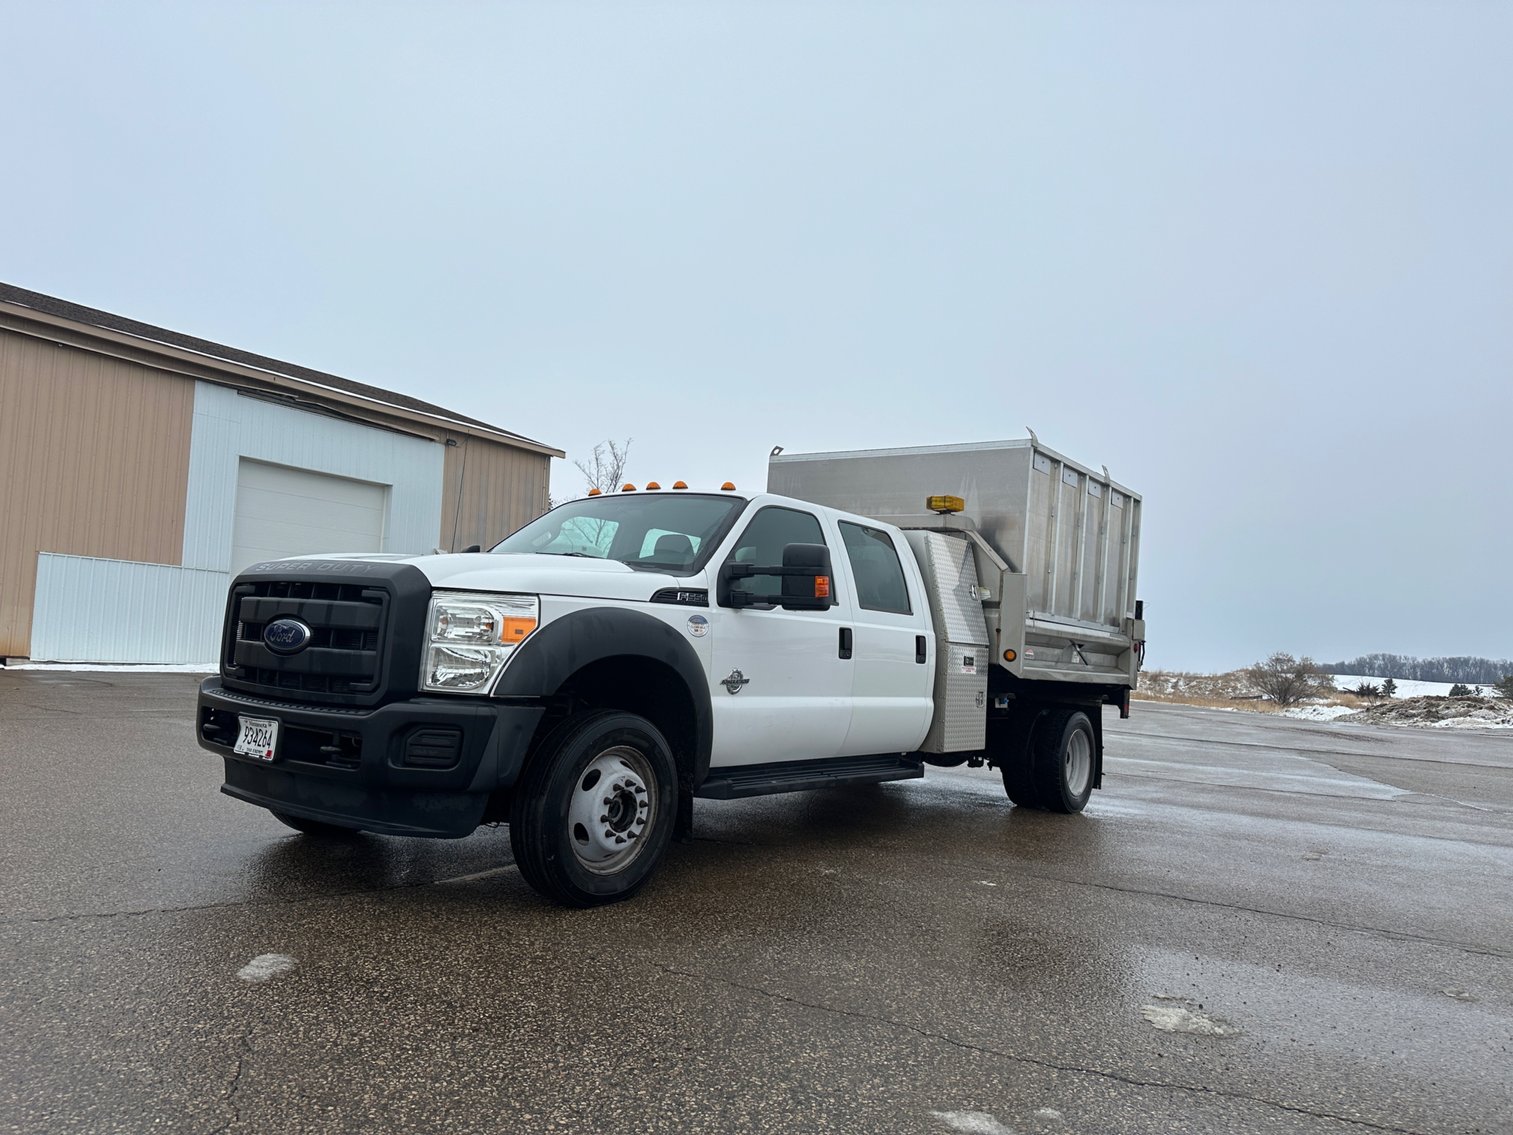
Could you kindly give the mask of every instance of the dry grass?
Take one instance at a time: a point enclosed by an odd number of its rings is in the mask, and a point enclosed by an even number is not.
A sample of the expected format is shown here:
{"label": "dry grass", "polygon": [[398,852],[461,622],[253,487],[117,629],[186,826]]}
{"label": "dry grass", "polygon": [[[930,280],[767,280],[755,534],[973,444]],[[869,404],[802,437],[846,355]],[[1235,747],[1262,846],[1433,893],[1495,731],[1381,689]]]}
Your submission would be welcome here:
{"label": "dry grass", "polygon": [[[1142,672],[1138,687],[1132,696],[1137,700],[1241,711],[1271,713],[1281,712],[1281,707],[1252,692],[1242,670],[1219,674],[1199,674],[1153,670]],[[1354,710],[1363,709],[1378,703],[1343,691],[1332,691],[1306,704],[1337,704]]]}
{"label": "dry grass", "polygon": [[1274,704],[1255,697],[1227,697],[1166,691],[1149,691],[1138,688],[1132,695],[1133,700],[1188,705],[1202,707],[1265,712],[1279,709]]}

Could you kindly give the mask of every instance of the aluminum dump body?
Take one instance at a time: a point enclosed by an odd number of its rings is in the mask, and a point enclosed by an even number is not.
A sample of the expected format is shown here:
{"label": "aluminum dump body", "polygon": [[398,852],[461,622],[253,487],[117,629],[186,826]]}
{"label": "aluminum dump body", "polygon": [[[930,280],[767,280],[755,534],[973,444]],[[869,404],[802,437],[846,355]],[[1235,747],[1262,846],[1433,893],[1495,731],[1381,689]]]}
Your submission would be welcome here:
{"label": "aluminum dump body", "polygon": [[[774,454],[769,463],[768,491],[879,518],[904,528],[975,532],[987,546],[976,555],[998,664],[1023,677],[1134,685],[1138,664],[1134,643],[1145,635],[1135,616],[1141,498],[1106,475],[1072,461],[1031,439],[956,445],[804,454]],[[966,510],[953,518],[928,513],[925,499],[933,494],[963,497]],[[1003,650],[1013,650],[1014,661],[1004,661]]]}

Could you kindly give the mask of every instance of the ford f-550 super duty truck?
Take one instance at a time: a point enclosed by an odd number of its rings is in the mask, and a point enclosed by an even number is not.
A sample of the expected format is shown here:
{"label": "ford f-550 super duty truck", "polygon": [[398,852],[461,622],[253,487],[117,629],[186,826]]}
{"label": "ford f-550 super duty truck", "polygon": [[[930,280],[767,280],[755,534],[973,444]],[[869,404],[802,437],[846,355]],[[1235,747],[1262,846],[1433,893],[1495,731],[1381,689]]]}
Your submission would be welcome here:
{"label": "ford f-550 super duty truck", "polygon": [[673,835],[691,832],[694,797],[727,798],[922,776],[925,764],[996,766],[1014,804],[1077,813],[1102,780],[1102,706],[1127,712],[1144,648],[1144,623],[1135,592],[1141,501],[1135,493],[1031,440],[1013,442],[771,457],[768,494],[646,489],[588,496],[556,507],[485,552],[421,556],[335,555],[256,563],[230,586],[219,672],[200,687],[199,743],[225,758],[224,793],[262,807],[301,832],[460,837],[487,823],[507,822],[520,872],[541,893],[573,905],[624,899],[647,881]]}

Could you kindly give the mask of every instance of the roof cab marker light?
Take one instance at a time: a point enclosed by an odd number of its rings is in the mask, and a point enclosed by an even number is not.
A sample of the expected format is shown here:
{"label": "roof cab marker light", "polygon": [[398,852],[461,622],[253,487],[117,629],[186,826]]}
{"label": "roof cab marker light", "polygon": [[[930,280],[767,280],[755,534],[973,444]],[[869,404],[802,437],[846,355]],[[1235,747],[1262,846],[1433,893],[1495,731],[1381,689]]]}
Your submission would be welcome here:
{"label": "roof cab marker light", "polygon": [[721,491],[730,492],[735,491],[736,487],[734,483],[726,480],[721,487]]}
{"label": "roof cab marker light", "polygon": [[661,487],[659,483],[654,481],[649,481],[645,486],[646,491],[655,491],[660,490]]}
{"label": "roof cab marker light", "polygon": [[627,483],[622,486],[621,491],[624,492],[633,492],[637,491],[635,485],[631,483]]}
{"label": "roof cab marker light", "polygon": [[590,497],[602,495],[602,490],[598,488],[591,488],[587,494]]}
{"label": "roof cab marker light", "polygon": [[687,486],[686,482],[679,480],[674,483],[672,487],[675,490],[686,490],[688,486]]}

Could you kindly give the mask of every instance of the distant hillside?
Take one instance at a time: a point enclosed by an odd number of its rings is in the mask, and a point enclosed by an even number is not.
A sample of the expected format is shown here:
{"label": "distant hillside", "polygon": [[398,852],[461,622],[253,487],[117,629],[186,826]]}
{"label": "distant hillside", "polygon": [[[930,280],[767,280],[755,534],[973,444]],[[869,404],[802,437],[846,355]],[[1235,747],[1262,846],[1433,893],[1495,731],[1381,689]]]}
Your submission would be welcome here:
{"label": "distant hillside", "polygon": [[1492,684],[1513,673],[1513,661],[1464,656],[1452,657],[1420,658],[1384,653],[1375,653],[1340,662],[1317,664],[1323,672],[1422,681],[1479,684]]}

